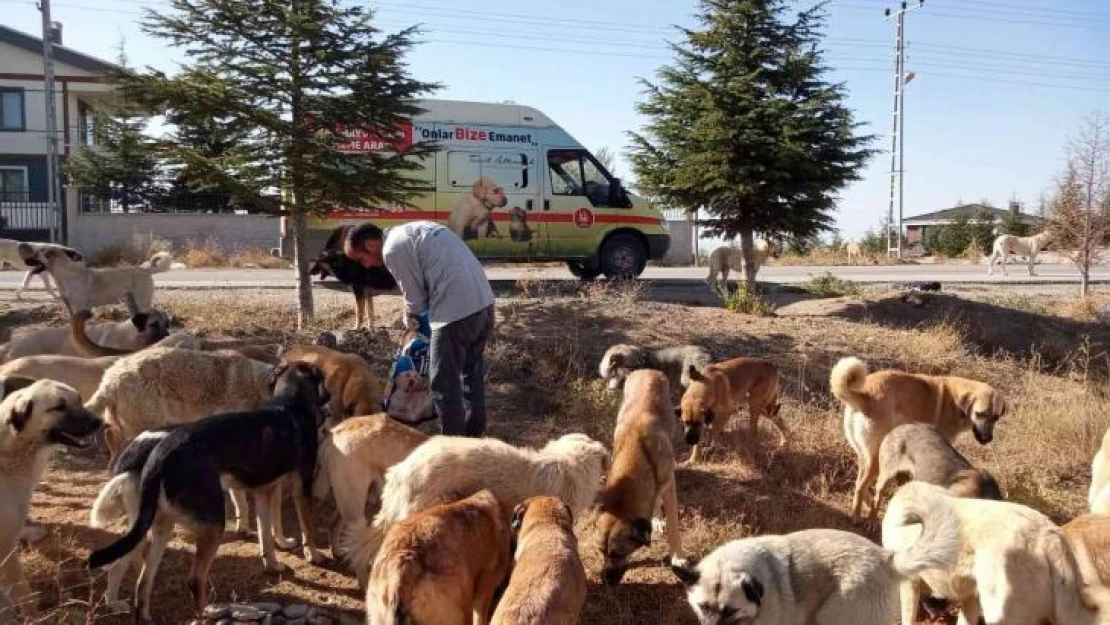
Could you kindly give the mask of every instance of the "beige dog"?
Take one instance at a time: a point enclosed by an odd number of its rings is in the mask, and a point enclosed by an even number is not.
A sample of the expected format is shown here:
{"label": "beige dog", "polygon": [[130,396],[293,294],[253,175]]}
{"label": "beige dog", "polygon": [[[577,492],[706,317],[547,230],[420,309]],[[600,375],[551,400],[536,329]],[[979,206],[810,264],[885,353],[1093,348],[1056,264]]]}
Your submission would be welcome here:
{"label": "beige dog", "polygon": [[[127,320],[93,324],[85,328],[89,339],[98,345],[125,353],[135,352],[157,343],[169,335],[169,319],[164,313],[154,310],[137,314]],[[28,356],[53,355],[82,357],[91,355],[80,349],[71,339],[72,323],[70,327],[34,328],[20,330],[14,333],[8,344],[0,347],[0,360],[5,362]],[[94,354],[100,356],[113,355],[114,352]]]}
{"label": "beige dog", "polygon": [[1084,514],[1074,519],[1061,528],[1073,552],[1085,583],[1095,586],[1110,586],[1110,515],[1100,514]]}
{"label": "beige dog", "polygon": [[0,403],[0,489],[5,503],[0,507],[0,593],[4,593],[22,608],[28,618],[36,612],[34,599],[21,567],[18,541],[27,517],[33,491],[47,467],[54,449],[59,445],[82,449],[90,446],[103,423],[99,417],[82,407],[80,398],[74,388],[49,380],[34,381],[27,378],[11,377],[0,380],[3,394]]}
{"label": "beige dog", "polygon": [[[709,286],[722,290],[727,287],[727,283],[730,270],[744,271],[745,263],[742,250],[737,248],[725,245],[714,249],[709,258],[709,272],[706,281]],[[766,240],[757,240],[754,244],[754,258],[757,272],[764,264],[768,258],[775,258],[777,254],[777,248],[773,242]]]}
{"label": "beige dog", "polygon": [[859,519],[864,496],[874,486],[879,470],[879,452],[884,436],[898,425],[915,422],[932,424],[949,442],[962,432],[970,429],[979,443],[984,445],[992,441],[995,424],[1007,411],[1007,404],[1000,393],[985,383],[952,376],[930,376],[891,370],[869,373],[866,364],[857,358],[841,358],[830,374],[830,386],[833,393],[844,405],[844,429],[846,437],[856,454],[859,465],[852,506],[852,519]]}
{"label": "beige dog", "polygon": [[631,555],[641,548],[651,546],[652,516],[660,504],[666,516],[666,530],[671,562],[681,566],[682,545],[678,514],[677,488],[674,474],[675,456],[671,441],[676,431],[667,376],[659,371],[643,369],[632,372],[625,380],[623,401],[618,414],[614,438],[612,467],[608,474],[606,487],[600,497],[600,514],[597,521],[598,538],[597,547],[605,562],[602,580],[609,585],[618,585],[627,568]]}
{"label": "beige dog", "polygon": [[853,241],[845,241],[842,246],[842,250],[846,252],[849,265],[854,265],[860,259],[862,251],[860,245]]}
{"label": "beige dog", "polygon": [[381,499],[381,508],[373,521],[344,536],[340,548],[363,583],[385,534],[393,525],[428,507],[457,499],[488,488],[506,508],[511,508],[531,497],[545,495],[558,497],[568,504],[576,517],[582,514],[594,500],[604,470],[608,463],[608,453],[604,445],[582,434],[569,434],[552,441],[540,450],[518,448],[493,438],[478,439],[448,436],[433,437],[387,471]]}
{"label": "beige dog", "polygon": [[510,580],[493,616],[491,625],[577,625],[586,595],[586,576],[579,555],[572,514],[567,504],[553,497],[536,497],[527,500],[514,509],[511,526],[516,536],[515,562]]}
{"label": "beige dog", "polygon": [[[332,492],[343,527],[356,527],[366,524],[365,511],[367,499],[372,489],[376,491],[381,488],[386,471],[392,466],[403,460],[416,448],[427,440],[428,436],[417,430],[401,424],[383,413],[349,418],[332,428],[329,435],[321,442],[318,459],[318,470],[314,484],[314,498],[324,499]],[[333,532],[333,539],[339,539],[339,533]]]}
{"label": "beige dog", "polygon": [[[1110,622],[1106,588],[1085,586],[1076,561],[1062,531],[1043,514],[1019,504],[978,499],[955,498],[939,486],[915,481],[902,486],[892,499],[882,527],[882,545],[897,553],[911,550],[928,553],[939,561],[919,575],[935,595],[960,601],[960,624],[986,623],[1012,625],[1092,625]],[[912,623],[918,606],[918,586],[915,579],[902,582],[902,623]]]}
{"label": "beige dog", "polygon": [[449,218],[449,228],[462,239],[485,238],[496,235],[500,237],[490,216],[494,209],[506,206],[508,201],[503,189],[490,179],[483,177],[472,184],[472,192],[459,200]]}
{"label": "beige dog", "polygon": [[132,314],[151,310],[154,292],[153,274],[171,270],[173,259],[169,253],[161,252],[152,255],[146,266],[119,267],[95,269],[74,261],[62,250],[48,249],[36,253],[57,283],[63,299],[71,312],[126,302]]}
{"label": "beige dog", "polygon": [[106,370],[121,357],[115,356],[96,358],[87,358],[71,356],[41,355],[18,358],[0,366],[0,377],[21,376],[37,380],[42,379],[53,380],[74,388],[82,398],[91,398],[99,386]]}
{"label": "beige dog", "polygon": [[685,441],[693,447],[688,463],[698,463],[701,457],[702,430],[706,429],[705,436],[707,445],[716,420],[720,418],[720,429],[724,429],[732,415],[739,412],[742,402],[747,401],[750,416],[749,443],[753,448],[757,441],[757,426],[761,415],[775,424],[780,434],[780,447],[787,444],[788,430],[779,414],[780,405],[778,401],[779,385],[777,367],[771,362],[756,358],[737,358],[708,366],[704,374],[695,367],[689,367],[688,372],[691,381],[682,398],[679,413],[684,429]]}
{"label": "beige dog", "polygon": [[1092,466],[1092,475],[1088,498],[1090,512],[1097,514],[1110,514],[1110,428],[1104,435],[1099,451],[1095,455]]}
{"label": "beige dog", "polygon": [[509,572],[511,564],[511,537],[503,507],[489,490],[483,490],[458,502],[439,505],[418,513],[392,527],[385,538],[381,552],[374,562],[366,595],[368,622],[377,625],[429,624],[436,625],[487,625],[495,594]]}
{"label": "beige dog", "polygon": [[320,346],[301,345],[292,348],[281,355],[284,362],[304,362],[315,365],[324,371],[331,400],[330,407],[335,418],[379,413],[382,408],[382,396],[385,385],[372,371],[366,361],[358,355],[341,352]]}
{"label": "beige dog", "polygon": [[24,242],[8,239],[0,239],[0,264],[7,264],[16,269],[27,269],[24,278],[16,293],[16,299],[22,299],[22,292],[26,289],[34,275],[39,275],[45,289],[50,296],[57,300],[58,296],[53,290],[48,273],[37,255],[41,251],[53,248],[65,253],[75,262],[84,262],[84,256],[72,248],[50,243]]}

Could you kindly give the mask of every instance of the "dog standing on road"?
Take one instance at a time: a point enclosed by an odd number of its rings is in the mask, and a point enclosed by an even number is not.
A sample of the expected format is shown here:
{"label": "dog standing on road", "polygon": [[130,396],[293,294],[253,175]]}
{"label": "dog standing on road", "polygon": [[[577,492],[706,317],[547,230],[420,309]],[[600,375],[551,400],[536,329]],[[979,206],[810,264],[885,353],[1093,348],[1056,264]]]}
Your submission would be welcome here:
{"label": "dog standing on road", "polygon": [[632,372],[625,381],[623,401],[618,414],[614,436],[613,457],[605,488],[600,497],[600,514],[596,522],[598,534],[597,547],[605,562],[602,580],[609,585],[618,585],[627,568],[630,556],[641,548],[651,546],[652,517],[660,504],[666,516],[666,530],[671,562],[679,564],[682,557],[681,532],[679,524],[677,490],[674,473],[675,457],[672,442],[676,428],[666,375],[657,371],[646,369]]}
{"label": "dog standing on road", "polygon": [[[714,249],[709,258],[709,272],[706,281],[709,286],[716,288],[720,291],[727,289],[729,272],[733,269],[743,272],[746,263],[741,249],[726,245]],[[768,258],[776,258],[778,253],[777,248],[774,242],[766,240],[759,240],[754,243],[753,255],[757,272],[764,264]]]}
{"label": "dog standing on road", "polygon": [[684,427],[685,441],[693,447],[688,463],[695,464],[701,459],[703,429],[707,445],[716,420],[720,419],[720,429],[724,429],[733,414],[738,413],[742,402],[747,401],[750,415],[749,445],[754,449],[757,439],[757,428],[760,417],[764,417],[775,423],[780,435],[780,448],[788,443],[788,430],[780,415],[778,370],[774,364],[766,360],[755,358],[736,358],[708,366],[704,374],[695,367],[690,367],[688,372],[691,382],[681,400],[679,415]]}
{"label": "dog standing on road", "polygon": [[864,497],[875,484],[879,471],[879,453],[884,437],[898,425],[915,422],[932,424],[949,442],[962,432],[970,429],[979,443],[985,445],[992,441],[995,424],[1007,411],[1007,404],[1000,393],[985,383],[953,376],[932,376],[889,370],[870,373],[865,362],[850,356],[840,360],[830,373],[830,386],[833,394],[843,403],[845,436],[857,456],[858,470],[852,505],[852,520],[859,520]]}
{"label": "dog standing on road", "polygon": [[39,257],[39,253],[48,249],[54,249],[68,256],[74,262],[82,264],[85,260],[82,254],[71,248],[55,244],[22,242],[9,239],[0,239],[0,264],[7,264],[16,269],[27,269],[24,278],[16,293],[16,299],[21,299],[23,292],[27,287],[34,275],[39,275],[45,289],[50,296],[55,299],[59,297],[52,287],[49,274],[46,270],[46,266]]}

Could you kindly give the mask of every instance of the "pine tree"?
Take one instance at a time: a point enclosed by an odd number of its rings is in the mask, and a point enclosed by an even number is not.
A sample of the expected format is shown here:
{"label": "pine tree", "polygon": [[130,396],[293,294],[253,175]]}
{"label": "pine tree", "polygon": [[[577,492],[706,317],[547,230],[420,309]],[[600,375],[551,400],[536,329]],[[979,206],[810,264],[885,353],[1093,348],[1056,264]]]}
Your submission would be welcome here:
{"label": "pine tree", "polygon": [[845,103],[845,87],[827,82],[820,46],[825,17],[821,6],[799,13],[793,21],[787,21],[792,4],[783,0],[700,0],[699,28],[682,30],[685,42],[671,46],[678,60],[657,71],[658,82],[641,81],[648,93],[637,109],[650,119],[642,133],[631,135],[630,158],[640,186],[667,204],[692,212],[703,208],[710,218],[703,220],[707,236],[739,237],[747,266],[746,278],[750,289],[755,286],[754,233],[772,237],[783,235],[806,239],[832,227],[836,194],[856,178],[873,151],[867,148],[873,137],[857,134],[859,127]]}
{"label": "pine tree", "polygon": [[308,216],[335,210],[408,205],[411,197],[425,188],[410,175],[436,146],[417,142],[388,151],[350,153],[337,149],[347,142],[340,131],[345,128],[388,140],[394,138],[400,125],[420,111],[414,100],[436,87],[409,77],[402,57],[413,47],[414,28],[385,35],[371,24],[372,13],[363,8],[320,0],[172,0],[170,12],[147,11],[143,31],[182,49],[191,62],[175,77],[155,70],[121,76],[124,93],[158,110],[197,119],[207,114],[242,135],[242,140],[215,155],[190,144],[163,143],[168,157],[188,169],[192,184],[219,189],[241,203],[290,216],[298,283],[299,325],[314,315],[305,244]]}

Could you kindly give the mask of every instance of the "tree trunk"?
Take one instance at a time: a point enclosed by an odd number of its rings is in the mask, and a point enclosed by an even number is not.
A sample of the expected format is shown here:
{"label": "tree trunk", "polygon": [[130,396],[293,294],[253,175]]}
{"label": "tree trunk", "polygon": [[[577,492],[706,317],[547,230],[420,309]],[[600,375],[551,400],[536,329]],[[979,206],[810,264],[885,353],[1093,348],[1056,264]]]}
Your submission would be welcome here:
{"label": "tree trunk", "polygon": [[[298,303],[298,310],[297,323],[298,329],[303,330],[307,324],[314,316],[314,305],[311,280],[309,273],[309,260],[306,248],[307,220],[303,207],[295,205],[292,211],[292,227],[294,246],[294,261],[297,279]],[[299,195],[294,191],[294,196]]]}
{"label": "tree trunk", "polygon": [[746,287],[749,293],[755,293],[757,287],[756,276],[759,269],[755,260],[756,256],[754,246],[754,234],[750,228],[746,228],[740,231],[741,249],[744,260],[744,275]]}
{"label": "tree trunk", "polygon": [[1089,293],[1089,264],[1085,264],[1080,267],[1080,295],[1084,298],[1088,297]]}

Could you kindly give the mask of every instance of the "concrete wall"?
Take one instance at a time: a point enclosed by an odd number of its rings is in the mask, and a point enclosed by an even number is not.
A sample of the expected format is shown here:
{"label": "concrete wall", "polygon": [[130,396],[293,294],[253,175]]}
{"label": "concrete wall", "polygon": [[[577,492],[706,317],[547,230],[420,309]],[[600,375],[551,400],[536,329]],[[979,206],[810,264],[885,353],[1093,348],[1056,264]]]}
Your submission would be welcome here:
{"label": "concrete wall", "polygon": [[148,245],[151,238],[168,240],[179,250],[213,240],[222,248],[229,251],[251,248],[269,250],[277,246],[279,237],[279,219],[275,217],[251,215],[203,214],[89,214],[70,211],[69,244],[90,255],[111,246]]}
{"label": "concrete wall", "polygon": [[693,226],[691,222],[686,220],[668,220],[671,241],[668,252],[663,262],[668,265],[683,266],[693,265],[694,259],[693,238],[692,234]]}

